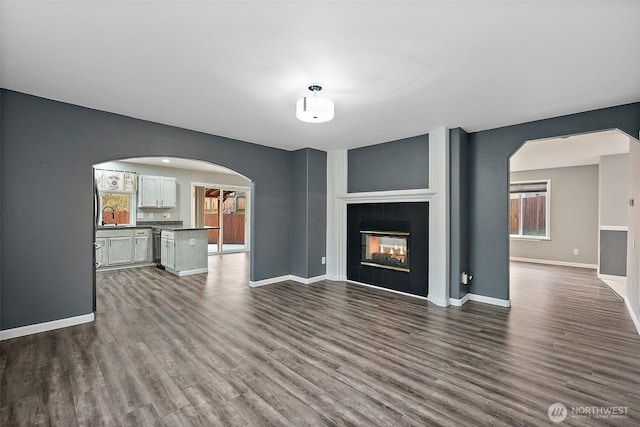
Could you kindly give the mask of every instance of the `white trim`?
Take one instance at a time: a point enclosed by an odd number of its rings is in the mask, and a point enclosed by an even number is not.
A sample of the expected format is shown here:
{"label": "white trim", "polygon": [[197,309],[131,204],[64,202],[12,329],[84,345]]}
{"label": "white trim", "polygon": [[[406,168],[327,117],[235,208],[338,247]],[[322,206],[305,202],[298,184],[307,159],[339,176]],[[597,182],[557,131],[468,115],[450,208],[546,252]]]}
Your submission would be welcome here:
{"label": "white trim", "polygon": [[41,323],[19,327],[0,331],[0,341],[53,330],[59,329],[91,322],[95,320],[95,316],[94,312],[89,314],[72,317]]}
{"label": "white trim", "polygon": [[511,305],[510,300],[506,300],[497,298],[480,295],[477,294],[467,293],[460,299],[456,299],[450,298],[451,305],[456,306],[460,306],[464,305],[467,301],[473,301],[502,307],[509,308]]}
{"label": "white trim", "polygon": [[597,276],[600,279],[604,281],[615,281],[622,282],[626,285],[627,280],[627,276],[618,276],[614,275],[602,274],[598,273]]}
{"label": "white trim", "polygon": [[628,231],[628,226],[601,226],[599,227],[600,231]]}
{"label": "white trim", "polygon": [[468,295],[470,301],[480,302],[482,303],[494,305],[507,308],[511,306],[510,300],[507,300],[490,297],[470,293],[466,295]]}
{"label": "white trim", "polygon": [[292,280],[299,283],[306,284],[310,284],[325,280],[327,279],[327,275],[322,275],[309,278],[303,278],[298,276],[292,275],[290,275],[290,279],[288,280]]}
{"label": "white trim", "polygon": [[349,193],[335,194],[336,197],[349,203],[402,202],[410,202],[429,201],[436,193],[435,191],[429,188],[423,188],[421,189],[395,190],[389,191],[377,191],[367,192]]}
{"label": "white trim", "polygon": [[326,269],[327,277],[331,280],[339,281],[346,280],[346,203],[337,196],[339,194],[343,195],[347,193],[348,169],[348,154],[347,150],[341,149],[327,152],[327,218]]}
{"label": "white trim", "polygon": [[180,277],[184,276],[197,274],[208,273],[208,268],[202,268],[189,270],[177,271],[167,267],[165,267],[165,270],[170,273]]}
{"label": "white trim", "polygon": [[249,284],[250,287],[258,287],[278,283],[289,281],[292,281],[303,284],[310,284],[318,282],[327,279],[326,275],[315,276],[310,278],[303,278],[298,276],[292,275],[285,275],[268,279],[264,279],[259,281],[250,281]]}
{"label": "white trim", "polygon": [[631,304],[627,296],[624,296],[623,298],[626,306],[633,322],[637,332],[640,336],[640,322],[639,320],[634,313],[632,309]]}
{"label": "white trim", "polygon": [[454,306],[458,306],[458,307],[463,305],[467,302],[468,302],[470,297],[468,296],[471,295],[467,293],[460,299],[450,298],[449,300],[451,305]]}
{"label": "white trim", "polygon": [[515,257],[510,257],[510,261],[524,262],[531,263],[541,264],[562,266],[571,267],[592,269],[596,270],[598,265],[594,264],[580,263],[557,261],[553,260],[547,260],[527,258]]}
{"label": "white trim", "polygon": [[249,286],[252,287],[257,287],[278,283],[283,282],[289,280],[291,280],[291,275],[282,275],[284,276],[280,276],[261,280],[257,281],[249,281]]}
{"label": "white trim", "polygon": [[101,267],[97,269],[96,270],[97,273],[116,270],[129,269],[143,267],[156,266],[156,264],[152,262],[142,262],[144,263],[123,264],[108,266]]}
{"label": "white trim", "polygon": [[347,283],[353,284],[366,287],[380,290],[401,295],[410,297],[424,300],[432,302],[428,297],[407,293],[399,291],[378,286],[364,283],[350,280],[346,280]]}
{"label": "white trim", "polygon": [[[546,189],[545,222],[545,236],[528,236],[520,234],[510,235],[511,239],[539,241],[547,240],[551,240],[550,226],[551,224],[551,178],[544,178],[542,179],[531,180],[513,181],[509,181],[509,187],[514,184],[527,184],[546,183]],[[522,208],[519,211],[519,226],[521,230],[523,224],[522,215]],[[511,197],[511,190],[509,194]]]}

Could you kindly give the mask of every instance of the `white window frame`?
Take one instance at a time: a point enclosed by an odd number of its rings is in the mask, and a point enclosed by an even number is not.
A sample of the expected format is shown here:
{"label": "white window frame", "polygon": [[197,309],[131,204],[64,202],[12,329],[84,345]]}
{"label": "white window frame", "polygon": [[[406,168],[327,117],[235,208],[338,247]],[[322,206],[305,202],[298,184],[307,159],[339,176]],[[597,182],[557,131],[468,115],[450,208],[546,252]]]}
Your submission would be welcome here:
{"label": "white window frame", "polygon": [[[120,225],[131,225],[135,226],[137,222],[137,191],[132,193],[128,193],[130,196],[130,222],[127,224],[117,224]],[[111,191],[107,191],[99,190],[100,205],[99,208],[101,212],[99,221],[102,225],[103,215],[104,213],[102,203],[102,195],[107,193],[112,194],[128,194],[124,192]]]}
{"label": "white window frame", "polygon": [[522,235],[522,228],[523,224],[522,217],[522,198],[521,200],[519,212],[519,234],[509,234],[511,240],[539,241],[546,240],[551,240],[551,179],[534,179],[536,180],[514,181],[509,182],[509,198],[511,198],[511,186],[515,184],[527,184],[546,183],[545,219],[546,236],[538,236]]}
{"label": "white window frame", "polygon": [[[245,219],[245,249],[237,250],[223,250],[222,235],[222,231],[219,236],[218,252],[210,252],[209,255],[225,254],[245,252],[250,252],[251,230],[252,200],[252,188],[249,186],[242,186],[223,184],[219,184],[191,181],[191,223],[195,228],[195,200],[194,196],[195,192],[195,187],[198,186],[209,188],[216,188],[221,190],[220,198],[220,206],[222,206],[222,192],[227,191],[245,192],[246,196]],[[221,215],[220,222],[221,231],[224,224],[223,223],[223,218]]]}

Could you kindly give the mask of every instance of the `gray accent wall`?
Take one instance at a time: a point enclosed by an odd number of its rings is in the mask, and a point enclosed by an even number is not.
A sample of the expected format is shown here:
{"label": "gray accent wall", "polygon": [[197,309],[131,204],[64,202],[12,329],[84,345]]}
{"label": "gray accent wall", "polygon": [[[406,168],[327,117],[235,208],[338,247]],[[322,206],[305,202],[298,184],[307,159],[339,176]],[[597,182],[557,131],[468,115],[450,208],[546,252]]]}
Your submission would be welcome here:
{"label": "gray accent wall", "polygon": [[198,159],[225,166],[251,179],[255,189],[254,194],[251,280],[255,281],[290,274],[292,183],[291,175],[292,157],[291,152],[164,125],[40,98],[7,90],[1,90],[2,112],[2,155],[1,159],[2,187],[2,238],[1,305],[0,328],[6,329],[91,313],[93,309],[92,266],[93,240],[93,210],[92,165],[115,159],[158,155]]}
{"label": "gray accent wall", "polygon": [[640,128],[640,102],[625,105],[569,115],[494,129],[469,133],[470,211],[470,260],[471,272],[474,277],[470,287],[471,293],[502,299],[509,299],[509,244],[508,229],[509,157],[526,141],[543,138],[617,128],[630,135],[638,135]]}
{"label": "gray accent wall", "polygon": [[384,191],[429,188],[429,139],[428,134],[414,137],[348,150],[348,193],[361,192]]}
{"label": "gray accent wall", "polygon": [[322,258],[326,256],[327,188],[327,152],[311,149],[302,149],[293,152],[292,181],[292,211],[291,274],[303,278],[312,278],[326,274],[326,265],[322,263]]}
{"label": "gray accent wall", "polygon": [[[584,166],[515,172],[511,172],[511,182],[550,179],[550,240],[535,240],[511,238],[511,246],[510,255],[513,257],[562,262],[596,265],[598,260],[598,166],[594,165]],[[573,249],[578,249],[579,254],[573,255]]]}
{"label": "gray accent wall", "polygon": [[600,230],[600,265],[599,274],[626,277],[627,264],[627,231]]}
{"label": "gray accent wall", "polygon": [[469,226],[469,178],[468,135],[462,128],[450,129],[450,234],[450,298],[460,299],[467,293],[468,285],[461,285],[461,273],[470,271],[469,264],[470,233]]}

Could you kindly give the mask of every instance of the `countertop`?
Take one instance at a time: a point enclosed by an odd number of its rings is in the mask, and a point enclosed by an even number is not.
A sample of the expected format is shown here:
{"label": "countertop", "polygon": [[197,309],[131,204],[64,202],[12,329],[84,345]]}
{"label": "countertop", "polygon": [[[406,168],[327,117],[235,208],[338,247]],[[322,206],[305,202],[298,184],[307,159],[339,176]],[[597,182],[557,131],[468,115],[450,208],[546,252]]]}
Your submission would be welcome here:
{"label": "countertop", "polygon": [[199,230],[218,229],[221,227],[213,227],[209,226],[203,227],[195,227],[179,225],[171,224],[169,225],[155,224],[153,225],[114,225],[98,226],[96,230],[108,230],[131,229],[153,229],[173,231],[190,231]]}

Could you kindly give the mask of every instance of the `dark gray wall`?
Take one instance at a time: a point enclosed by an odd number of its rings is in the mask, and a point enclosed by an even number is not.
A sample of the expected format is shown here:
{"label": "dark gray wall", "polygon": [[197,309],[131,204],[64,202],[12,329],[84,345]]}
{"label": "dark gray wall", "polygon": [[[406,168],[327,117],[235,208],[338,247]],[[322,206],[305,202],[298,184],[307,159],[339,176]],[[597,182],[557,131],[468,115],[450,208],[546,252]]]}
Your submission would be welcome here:
{"label": "dark gray wall", "polygon": [[255,187],[252,239],[252,263],[251,280],[258,280],[290,274],[289,254],[291,242],[291,177],[292,153],[276,149],[126,117],[35,97],[2,89],[2,154],[1,159],[2,182],[12,184],[2,188],[2,236],[1,306],[0,328],[5,329],[79,315],[92,313],[93,192],[92,187],[92,165],[114,159],[156,155],[190,158],[207,161],[233,169],[251,179]]}
{"label": "dark gray wall", "polygon": [[304,278],[310,278],[326,274],[326,265],[321,264],[321,259],[326,255],[326,242],[327,200],[326,196],[327,186],[327,159],[326,152],[310,149],[303,149],[293,152],[292,181],[292,215],[291,274]]}
{"label": "dark gray wall", "polygon": [[429,184],[429,139],[427,134],[415,137],[354,149],[348,151],[348,193],[358,192],[381,191],[427,188]]}
{"label": "dark gray wall", "polygon": [[468,134],[460,128],[450,129],[450,254],[450,298],[459,299],[467,293],[467,286],[460,283],[461,272],[469,272],[469,204]]}
{"label": "dark gray wall", "polygon": [[600,230],[600,274],[619,276],[625,277],[627,273],[627,231]]}
{"label": "dark gray wall", "polygon": [[617,128],[631,135],[637,135],[640,128],[640,103],[625,105],[484,131],[469,134],[470,208],[470,260],[471,272],[474,277],[470,289],[471,293],[503,299],[509,299],[509,260],[508,205],[509,158],[525,141],[534,139]]}

